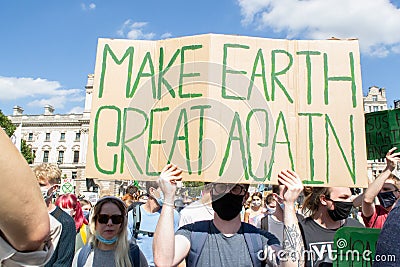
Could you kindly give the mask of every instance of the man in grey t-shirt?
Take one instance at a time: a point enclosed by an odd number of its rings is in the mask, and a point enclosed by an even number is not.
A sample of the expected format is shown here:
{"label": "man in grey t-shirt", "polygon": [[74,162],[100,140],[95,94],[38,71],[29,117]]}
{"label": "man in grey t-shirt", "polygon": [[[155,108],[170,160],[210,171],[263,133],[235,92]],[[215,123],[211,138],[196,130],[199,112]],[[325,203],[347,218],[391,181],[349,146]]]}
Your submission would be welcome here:
{"label": "man in grey t-shirt", "polygon": [[[155,265],[175,266],[188,256],[194,258],[198,261],[188,261],[186,266],[254,266],[254,252],[249,248],[256,243],[257,239],[261,239],[264,246],[264,255],[270,255],[270,252],[274,252],[280,257],[270,257],[258,258],[258,266],[266,265],[275,266],[280,262],[281,266],[298,266],[301,260],[296,254],[300,255],[303,245],[294,207],[294,203],[303,188],[301,181],[297,174],[289,170],[282,170],[278,176],[278,181],[285,186],[284,202],[285,206],[284,224],[285,230],[283,246],[283,250],[281,251],[276,238],[270,234],[240,221],[240,211],[247,195],[248,185],[238,184],[225,184],[217,183],[212,185],[212,204],[214,211],[214,219],[187,225],[179,229],[175,234],[173,228],[173,202],[176,190],[176,182],[182,179],[181,175],[182,171],[176,166],[169,163],[161,173],[159,182],[165,198],[164,206],[154,236],[153,251]],[[197,251],[198,258],[193,251],[200,247],[202,249]]]}

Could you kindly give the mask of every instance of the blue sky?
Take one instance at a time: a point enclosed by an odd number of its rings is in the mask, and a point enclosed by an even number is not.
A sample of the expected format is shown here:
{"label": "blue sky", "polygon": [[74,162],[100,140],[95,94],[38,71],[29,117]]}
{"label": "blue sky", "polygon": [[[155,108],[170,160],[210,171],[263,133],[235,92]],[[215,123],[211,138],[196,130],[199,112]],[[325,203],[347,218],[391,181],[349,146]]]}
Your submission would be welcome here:
{"label": "blue sky", "polygon": [[166,38],[208,33],[234,34],[272,38],[289,39],[326,39],[334,36],[340,38],[356,38],[360,39],[363,89],[364,95],[372,85],[386,88],[389,106],[393,106],[393,100],[400,98],[400,1],[378,0],[206,0],[199,1],[183,0],[159,1],[150,0],[142,1],[127,0],[107,1],[85,1],[63,0],[19,1],[0,1],[0,109],[6,114],[11,114],[13,105],[23,106],[25,114],[43,114],[43,106],[47,104],[54,105],[57,113],[82,112],[84,104],[84,92],[88,74],[94,72],[97,38],[118,38],[155,40]]}

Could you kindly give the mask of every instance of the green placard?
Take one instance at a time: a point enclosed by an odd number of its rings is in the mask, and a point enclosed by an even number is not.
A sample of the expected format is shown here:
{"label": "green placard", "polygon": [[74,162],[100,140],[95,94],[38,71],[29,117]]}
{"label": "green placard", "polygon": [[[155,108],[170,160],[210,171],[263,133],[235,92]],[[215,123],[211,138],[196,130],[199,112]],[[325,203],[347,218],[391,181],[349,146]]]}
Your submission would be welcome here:
{"label": "green placard", "polygon": [[376,159],[384,158],[389,149],[395,146],[400,147],[400,109],[395,109],[393,110],[388,110],[376,112],[368,113],[365,114],[366,141],[367,147],[367,158],[371,160]]}
{"label": "green placard", "polygon": [[368,267],[372,266],[376,250],[376,245],[381,229],[362,228],[350,227],[343,227],[336,232],[334,239],[334,244],[333,248],[336,252],[336,256],[333,262],[333,266],[342,267]]}

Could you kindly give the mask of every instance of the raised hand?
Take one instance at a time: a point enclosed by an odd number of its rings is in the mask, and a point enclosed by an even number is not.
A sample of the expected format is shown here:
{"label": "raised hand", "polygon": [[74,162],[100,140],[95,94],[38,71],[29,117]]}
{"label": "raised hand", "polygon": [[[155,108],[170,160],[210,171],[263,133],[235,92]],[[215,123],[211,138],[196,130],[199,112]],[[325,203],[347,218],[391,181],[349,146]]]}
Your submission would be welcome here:
{"label": "raised hand", "polygon": [[396,168],[398,163],[400,160],[400,152],[393,152],[398,148],[396,147],[392,147],[394,148],[390,149],[386,155],[386,160],[387,166],[385,167],[391,171],[392,171]]}
{"label": "raised hand", "polygon": [[295,202],[300,194],[303,190],[303,185],[300,178],[297,173],[288,169],[284,170],[282,170],[278,175],[278,182],[283,185],[285,186],[284,191],[284,202],[287,203],[295,203]]}
{"label": "raised hand", "polygon": [[180,168],[173,164],[169,164],[165,166],[161,172],[159,179],[159,185],[164,195],[165,200],[169,201],[173,201],[174,199],[175,194],[177,186],[177,182],[182,180],[182,171]]}

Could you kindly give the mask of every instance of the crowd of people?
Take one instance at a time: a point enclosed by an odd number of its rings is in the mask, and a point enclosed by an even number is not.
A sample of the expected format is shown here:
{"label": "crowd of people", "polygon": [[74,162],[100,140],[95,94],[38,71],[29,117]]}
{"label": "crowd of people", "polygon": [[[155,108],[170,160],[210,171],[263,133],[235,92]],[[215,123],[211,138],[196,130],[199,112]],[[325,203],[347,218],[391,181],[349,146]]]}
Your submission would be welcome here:
{"label": "crowd of people", "polygon": [[[382,229],[377,245],[376,255],[391,254],[398,258],[391,262],[373,261],[374,266],[400,266],[400,249],[396,238],[400,232],[400,207],[396,203],[400,196],[400,181],[391,173],[400,161],[400,154],[394,147],[386,155],[386,169],[358,196],[348,187],[322,187],[304,188],[300,177],[293,170],[282,170],[278,175],[278,185],[273,185],[271,191],[252,191],[248,184],[204,183],[201,193],[201,197],[189,205],[183,206],[176,201],[176,192],[182,177],[182,171],[177,165],[169,164],[163,169],[158,180],[146,182],[146,186],[140,190],[135,186],[127,186],[124,196],[101,196],[94,204],[73,194],[58,194],[61,172],[55,164],[42,164],[34,167],[33,172],[2,130],[0,130],[0,145],[5,153],[0,154],[0,168],[3,183],[0,196],[2,204],[0,208],[3,215],[0,221],[0,266],[117,266],[283,266],[333,266],[332,256],[334,236],[338,229],[346,226]],[[317,252],[308,257],[304,257],[304,250]]]}

